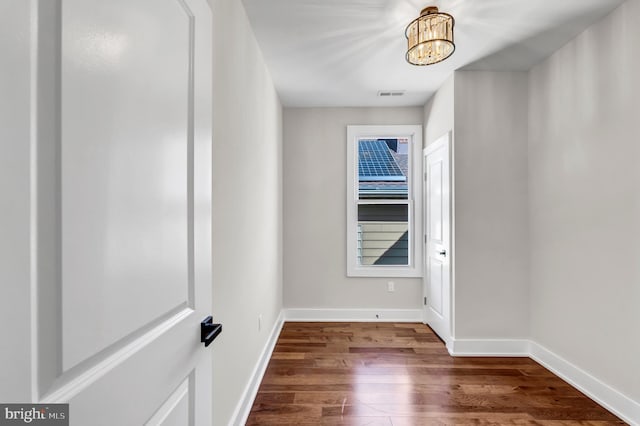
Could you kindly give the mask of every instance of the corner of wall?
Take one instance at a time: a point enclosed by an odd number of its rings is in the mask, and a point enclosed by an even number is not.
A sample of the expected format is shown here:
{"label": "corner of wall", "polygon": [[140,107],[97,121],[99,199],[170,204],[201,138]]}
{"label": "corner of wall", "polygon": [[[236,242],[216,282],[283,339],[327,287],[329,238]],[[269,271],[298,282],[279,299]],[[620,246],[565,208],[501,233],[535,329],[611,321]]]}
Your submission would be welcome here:
{"label": "corner of wall", "polygon": [[245,425],[248,418],[255,399],[273,352],[284,323],[284,311],[281,310],[273,326],[266,342],[251,373],[250,378],[246,384],[230,419],[229,425],[238,426]]}

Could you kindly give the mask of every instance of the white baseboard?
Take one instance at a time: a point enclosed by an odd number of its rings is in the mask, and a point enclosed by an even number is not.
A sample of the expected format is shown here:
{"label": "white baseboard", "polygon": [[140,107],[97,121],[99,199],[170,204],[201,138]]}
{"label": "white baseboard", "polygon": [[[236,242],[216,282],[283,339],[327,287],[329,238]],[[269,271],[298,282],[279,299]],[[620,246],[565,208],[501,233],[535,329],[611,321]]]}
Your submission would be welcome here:
{"label": "white baseboard", "polygon": [[284,310],[281,310],[277,318],[265,345],[255,366],[250,379],[246,386],[230,420],[230,425],[239,426],[245,425],[248,418],[262,380],[271,357],[284,322]]}
{"label": "white baseboard", "polygon": [[294,309],[285,309],[285,320],[293,322],[297,321],[302,322],[423,322],[423,315],[422,310],[418,309]]}
{"label": "white baseboard", "polygon": [[529,340],[523,339],[452,339],[449,351],[452,356],[464,357],[467,356],[484,356],[507,357],[528,357],[530,352],[530,344]]}
{"label": "white baseboard", "polygon": [[[632,425],[640,425],[640,403],[633,400],[566,360],[542,346],[534,342],[530,342],[530,357],[543,366],[557,375],[626,422]],[[637,371],[633,371],[629,374],[637,374]]]}
{"label": "white baseboard", "polygon": [[535,342],[524,339],[453,339],[449,353],[453,356],[462,356],[529,357],[546,368],[631,425],[640,426],[640,404],[561,357]]}

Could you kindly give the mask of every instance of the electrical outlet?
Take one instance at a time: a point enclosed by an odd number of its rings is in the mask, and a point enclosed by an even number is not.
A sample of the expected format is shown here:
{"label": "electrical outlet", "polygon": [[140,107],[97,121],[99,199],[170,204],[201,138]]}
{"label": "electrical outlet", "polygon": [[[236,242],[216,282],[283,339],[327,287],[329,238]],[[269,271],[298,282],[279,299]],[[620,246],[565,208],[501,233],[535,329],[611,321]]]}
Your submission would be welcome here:
{"label": "electrical outlet", "polygon": [[393,281],[388,281],[388,292],[394,292],[395,290],[395,282]]}

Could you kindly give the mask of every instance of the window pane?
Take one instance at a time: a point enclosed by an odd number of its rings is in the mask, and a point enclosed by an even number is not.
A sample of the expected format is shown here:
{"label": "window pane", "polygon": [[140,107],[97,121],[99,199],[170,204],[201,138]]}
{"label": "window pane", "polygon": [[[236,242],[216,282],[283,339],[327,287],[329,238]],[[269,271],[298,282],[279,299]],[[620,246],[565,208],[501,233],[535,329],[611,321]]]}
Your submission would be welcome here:
{"label": "window pane", "polygon": [[408,199],[408,181],[409,171],[408,150],[409,142],[408,138],[392,138],[387,139],[359,139],[358,144],[358,157],[359,199]]}
{"label": "window pane", "polygon": [[409,265],[409,239],[408,204],[363,204],[358,206],[358,253],[357,257],[359,266],[370,265]]}

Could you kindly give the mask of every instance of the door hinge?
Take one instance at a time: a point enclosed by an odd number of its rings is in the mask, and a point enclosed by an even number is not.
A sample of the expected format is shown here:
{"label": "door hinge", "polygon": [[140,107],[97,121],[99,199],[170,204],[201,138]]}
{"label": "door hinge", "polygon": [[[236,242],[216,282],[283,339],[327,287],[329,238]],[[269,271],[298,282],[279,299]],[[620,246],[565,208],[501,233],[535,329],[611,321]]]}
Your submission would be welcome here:
{"label": "door hinge", "polygon": [[425,295],[424,300],[424,304],[426,307],[427,303],[427,298]]}
{"label": "door hinge", "polygon": [[427,241],[427,236],[425,233],[424,238],[424,242],[426,245]]}
{"label": "door hinge", "polygon": [[427,173],[424,173],[424,180],[426,183],[427,179]]}

